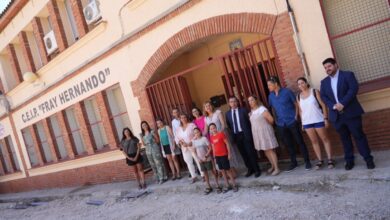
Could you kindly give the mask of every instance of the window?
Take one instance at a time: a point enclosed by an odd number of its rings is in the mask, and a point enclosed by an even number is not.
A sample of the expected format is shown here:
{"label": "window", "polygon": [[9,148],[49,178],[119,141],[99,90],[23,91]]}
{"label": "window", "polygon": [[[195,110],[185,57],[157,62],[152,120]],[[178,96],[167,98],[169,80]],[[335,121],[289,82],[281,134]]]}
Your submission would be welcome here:
{"label": "window", "polygon": [[2,80],[4,88],[5,91],[3,91],[4,93],[9,91],[15,87],[17,86],[17,81],[13,73],[11,72],[13,71],[10,64],[10,57],[6,52],[2,52],[0,55],[0,63],[1,69],[0,69],[2,77]]}
{"label": "window", "polygon": [[119,141],[122,136],[122,132],[123,128],[128,127],[131,129],[131,126],[124,100],[123,95],[119,86],[114,86],[116,87],[107,90],[106,92],[110,110],[112,115],[111,116],[111,120],[115,121],[114,122],[117,135]]}
{"label": "window", "polygon": [[14,166],[14,170],[17,171],[21,170],[20,169],[19,161],[18,161],[16,153],[16,150],[13,144],[13,142],[11,136],[7,136],[5,139],[5,142],[8,147],[8,152],[10,155],[10,157]]}
{"label": "window", "polygon": [[390,65],[388,51],[390,51],[389,37],[390,35],[390,19],[389,6],[389,0],[364,1],[346,0],[342,1],[334,0],[322,0],[322,5],[327,26],[329,32],[330,38],[335,54],[342,69],[348,69],[354,71],[359,82],[361,83],[370,81],[384,77],[390,76]]}
{"label": "window", "polygon": [[38,144],[44,157],[43,160],[45,163],[53,161],[51,151],[49,146],[43,125],[43,123],[41,122],[39,122],[34,125],[33,124],[35,131],[36,129]]}
{"label": "window", "polygon": [[65,0],[64,2],[66,11],[66,15],[67,15],[72,32],[73,38],[74,40],[78,40],[79,38],[79,34],[77,30],[77,26],[74,15],[73,14],[71,6],[72,2],[71,4],[70,0]]}
{"label": "window", "polygon": [[105,131],[104,129],[99,110],[95,97],[93,97],[86,100],[84,100],[85,107],[87,114],[90,128],[91,128],[96,145],[98,151],[99,150],[101,149],[108,144]]}
{"label": "window", "polygon": [[58,119],[56,115],[54,115],[49,118],[49,121],[53,130],[54,137],[52,138],[55,140],[59,154],[61,160],[67,157],[67,153],[63,137],[63,134],[58,122]]}
{"label": "window", "polygon": [[6,146],[4,144],[0,143],[0,160],[4,173],[4,174],[9,173],[13,172],[12,171],[12,169],[10,165],[9,161],[5,160],[7,159],[7,153],[8,155],[6,148]]}
{"label": "window", "polygon": [[29,157],[31,166],[35,166],[39,165],[39,163],[37,157],[37,153],[39,153],[40,152],[36,152],[35,149],[34,143],[29,128],[26,128],[22,130],[22,134],[25,144],[26,149]]}
{"label": "window", "polygon": [[74,107],[71,107],[65,110],[65,112],[66,118],[69,125],[72,138],[76,148],[76,150],[75,154],[79,155],[83,154],[86,150],[85,151],[85,146],[83,141],[81,137],[81,133],[79,124],[75,116],[75,112]]}

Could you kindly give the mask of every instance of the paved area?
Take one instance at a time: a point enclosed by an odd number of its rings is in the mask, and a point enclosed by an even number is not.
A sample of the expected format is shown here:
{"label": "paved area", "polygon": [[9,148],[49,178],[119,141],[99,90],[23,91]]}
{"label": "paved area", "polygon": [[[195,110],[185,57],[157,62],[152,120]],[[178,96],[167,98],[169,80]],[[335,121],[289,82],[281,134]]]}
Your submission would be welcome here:
{"label": "paved area", "polygon": [[367,170],[364,162],[357,155],[356,166],[352,171],[344,171],[342,158],[337,160],[336,168],[332,170],[326,168],[316,171],[306,171],[302,165],[291,173],[281,173],[278,177],[264,175],[256,179],[241,177],[237,179],[241,189],[237,193],[231,192],[224,194],[211,193],[207,196],[203,195],[204,184],[200,182],[191,185],[186,177],[178,181],[169,181],[161,185],[153,184],[150,179],[147,192],[136,198],[126,198],[129,196],[133,197],[142,192],[136,189],[135,181],[88,186],[44,190],[0,195],[0,219],[206,219],[210,218],[217,219],[390,219],[390,159],[390,151],[374,152],[377,168],[373,170]]}

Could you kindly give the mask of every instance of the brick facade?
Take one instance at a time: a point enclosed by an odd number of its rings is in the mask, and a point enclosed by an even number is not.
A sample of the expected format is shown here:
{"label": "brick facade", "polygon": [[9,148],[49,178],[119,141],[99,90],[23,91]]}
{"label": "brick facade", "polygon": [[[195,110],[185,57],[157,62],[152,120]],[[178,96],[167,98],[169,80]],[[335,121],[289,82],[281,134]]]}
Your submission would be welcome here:
{"label": "brick facade", "polygon": [[116,149],[119,144],[118,139],[116,136],[116,132],[112,132],[116,130],[113,120],[110,120],[110,115],[112,115],[110,111],[106,93],[107,92],[103,91],[96,94],[96,99],[101,118],[102,123],[104,128],[107,139],[108,144],[110,149]]}
{"label": "brick facade", "polygon": [[24,59],[26,62],[27,66],[27,70],[31,72],[35,73],[36,69],[33,58],[29,42],[28,41],[28,40],[26,32],[22,31],[19,34],[19,40],[21,47]]}
{"label": "brick facade", "polygon": [[58,121],[58,123],[62,133],[62,137],[64,141],[64,143],[66,150],[68,158],[69,159],[74,159],[75,157],[76,150],[75,145],[72,138],[71,139],[70,129],[65,117],[65,112],[63,111],[59,111],[61,112],[57,112],[56,116]]}
{"label": "brick facade", "polygon": [[43,65],[46,65],[50,60],[50,58],[47,53],[44,41],[44,35],[45,35],[40,18],[35,16],[31,22],[33,28],[33,32],[37,43],[38,48]]}
{"label": "brick facade", "polygon": [[82,140],[83,140],[86,151],[89,155],[94,153],[96,148],[96,145],[91,128],[89,125],[88,117],[86,111],[85,106],[83,101],[82,101],[75,104],[75,115],[80,127],[81,135]]}
{"label": "brick facade", "polygon": [[53,162],[58,162],[59,158],[60,158],[60,154],[56,143],[53,139],[54,136],[52,128],[48,118],[44,119],[43,118],[42,122],[45,134],[46,134],[46,140],[50,150]]}
{"label": "brick facade", "polygon": [[18,84],[22,82],[23,80],[23,79],[22,75],[21,70],[14,46],[11,44],[9,44],[6,49],[8,55],[10,60],[10,64],[12,69],[12,74],[13,74],[15,79],[17,83]]}
{"label": "brick facade", "polygon": [[61,19],[60,12],[58,6],[57,0],[50,0],[47,6],[49,12],[53,30],[54,32],[58,47],[59,51],[60,52],[64,51],[68,46],[68,44],[63,24]]}
{"label": "brick facade", "polygon": [[84,14],[83,13],[83,9],[82,2],[79,0],[71,0],[71,7],[74,18],[76,23],[77,29],[79,36],[79,38],[83,37],[89,31],[88,26],[85,20]]}

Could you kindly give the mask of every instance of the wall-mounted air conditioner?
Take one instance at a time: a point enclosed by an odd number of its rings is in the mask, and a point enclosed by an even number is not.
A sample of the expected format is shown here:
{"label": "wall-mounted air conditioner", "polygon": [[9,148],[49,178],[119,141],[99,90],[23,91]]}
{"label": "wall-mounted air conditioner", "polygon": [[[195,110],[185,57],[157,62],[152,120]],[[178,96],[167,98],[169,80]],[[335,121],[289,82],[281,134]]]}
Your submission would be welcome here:
{"label": "wall-mounted air conditioner", "polygon": [[95,22],[101,18],[101,14],[99,8],[99,2],[96,0],[91,0],[88,4],[83,10],[84,16],[87,24],[91,24]]}
{"label": "wall-mounted air conditioner", "polygon": [[51,31],[47,33],[44,37],[44,41],[47,53],[49,55],[51,54],[58,49],[58,47],[54,33],[54,32],[52,29]]}

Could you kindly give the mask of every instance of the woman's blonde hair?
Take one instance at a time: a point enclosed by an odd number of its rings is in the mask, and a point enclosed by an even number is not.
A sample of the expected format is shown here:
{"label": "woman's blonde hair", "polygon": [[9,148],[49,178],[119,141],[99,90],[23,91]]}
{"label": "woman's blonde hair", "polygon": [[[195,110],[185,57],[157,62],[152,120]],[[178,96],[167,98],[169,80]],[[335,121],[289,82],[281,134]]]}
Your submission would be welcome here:
{"label": "woman's blonde hair", "polygon": [[215,110],[215,108],[211,102],[212,101],[206,101],[205,103],[204,101],[203,107],[204,111],[204,115],[206,116],[210,116],[209,115],[208,113],[205,109],[206,104],[210,104],[213,114]]}

